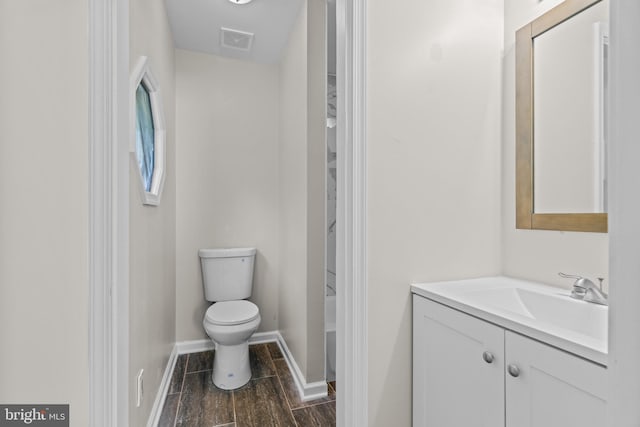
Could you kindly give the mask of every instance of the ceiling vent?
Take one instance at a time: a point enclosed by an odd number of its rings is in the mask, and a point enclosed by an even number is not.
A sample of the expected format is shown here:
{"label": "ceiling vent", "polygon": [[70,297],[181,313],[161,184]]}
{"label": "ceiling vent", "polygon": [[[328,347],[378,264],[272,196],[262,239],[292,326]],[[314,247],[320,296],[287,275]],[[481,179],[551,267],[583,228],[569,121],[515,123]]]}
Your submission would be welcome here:
{"label": "ceiling vent", "polygon": [[221,27],[221,34],[220,38],[222,47],[245,51],[249,51],[251,48],[254,36],[254,34],[237,30]]}

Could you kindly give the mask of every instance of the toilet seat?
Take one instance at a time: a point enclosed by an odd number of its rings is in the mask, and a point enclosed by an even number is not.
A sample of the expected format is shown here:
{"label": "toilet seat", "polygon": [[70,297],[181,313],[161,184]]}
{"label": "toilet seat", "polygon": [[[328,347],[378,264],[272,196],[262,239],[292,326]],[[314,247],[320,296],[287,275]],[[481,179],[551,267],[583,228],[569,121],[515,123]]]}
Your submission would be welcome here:
{"label": "toilet seat", "polygon": [[259,317],[259,310],[257,306],[250,301],[242,300],[238,300],[234,301],[223,301],[215,303],[207,309],[205,316],[205,321],[211,324],[225,326],[237,325],[247,323],[252,321]]}

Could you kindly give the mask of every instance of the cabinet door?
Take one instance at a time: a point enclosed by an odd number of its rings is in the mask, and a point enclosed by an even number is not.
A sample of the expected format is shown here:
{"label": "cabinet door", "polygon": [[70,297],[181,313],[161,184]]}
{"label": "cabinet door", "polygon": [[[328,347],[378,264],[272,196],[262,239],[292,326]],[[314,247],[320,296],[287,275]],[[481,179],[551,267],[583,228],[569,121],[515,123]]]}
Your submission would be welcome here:
{"label": "cabinet door", "polygon": [[[549,346],[511,332],[507,331],[505,337],[507,371],[506,378],[506,389],[507,427],[601,427],[606,425],[606,368]],[[510,364],[519,368],[519,375],[515,378],[509,370]]]}
{"label": "cabinet door", "polygon": [[[413,427],[504,427],[504,334],[503,329],[424,298],[414,295],[413,304]],[[490,363],[482,359],[486,351],[494,358]]]}

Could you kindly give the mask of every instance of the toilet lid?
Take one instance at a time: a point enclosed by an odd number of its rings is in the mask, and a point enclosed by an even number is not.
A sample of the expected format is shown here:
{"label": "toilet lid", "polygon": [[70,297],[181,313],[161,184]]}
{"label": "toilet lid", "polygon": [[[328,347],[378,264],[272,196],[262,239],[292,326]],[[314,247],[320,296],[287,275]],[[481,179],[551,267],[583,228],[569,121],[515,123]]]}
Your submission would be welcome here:
{"label": "toilet lid", "polygon": [[235,325],[249,322],[255,319],[259,316],[259,310],[257,306],[251,302],[243,300],[237,300],[235,301],[224,301],[213,304],[206,312],[205,319],[212,324],[223,325]]}

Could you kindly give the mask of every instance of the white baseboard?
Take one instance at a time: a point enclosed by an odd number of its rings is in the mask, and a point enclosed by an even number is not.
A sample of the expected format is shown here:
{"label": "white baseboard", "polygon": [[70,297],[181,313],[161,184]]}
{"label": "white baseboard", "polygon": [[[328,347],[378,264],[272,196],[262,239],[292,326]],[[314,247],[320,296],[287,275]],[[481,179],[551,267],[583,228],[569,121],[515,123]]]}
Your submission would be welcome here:
{"label": "white baseboard", "polygon": [[278,331],[270,331],[266,332],[255,332],[249,340],[249,344],[258,344],[272,342],[278,342],[281,337]]}
{"label": "white baseboard", "polygon": [[175,344],[177,351],[178,355],[193,353],[212,350],[214,349],[214,343],[209,339],[199,339],[201,340],[182,341]]}
{"label": "white baseboard", "polygon": [[178,355],[177,346],[174,345],[173,349],[169,357],[155,400],[148,420],[147,427],[156,427],[159,421],[171,381],[172,374],[174,370]]}
{"label": "white baseboard", "polygon": [[[179,355],[213,350],[215,346],[211,339],[205,339],[176,342],[177,354]],[[250,337],[249,344],[257,344],[278,341],[278,337],[279,335],[277,331],[271,331],[267,332],[259,332],[255,333]]]}
{"label": "white baseboard", "polygon": [[[313,400],[327,396],[327,385],[325,381],[307,383],[306,380],[280,332],[279,331],[255,332],[249,340],[249,344],[255,344],[271,342],[277,342],[282,352],[292,374],[295,383],[302,401]],[[175,344],[177,355],[213,350],[215,344],[209,339],[200,339],[202,340],[182,341]]]}

